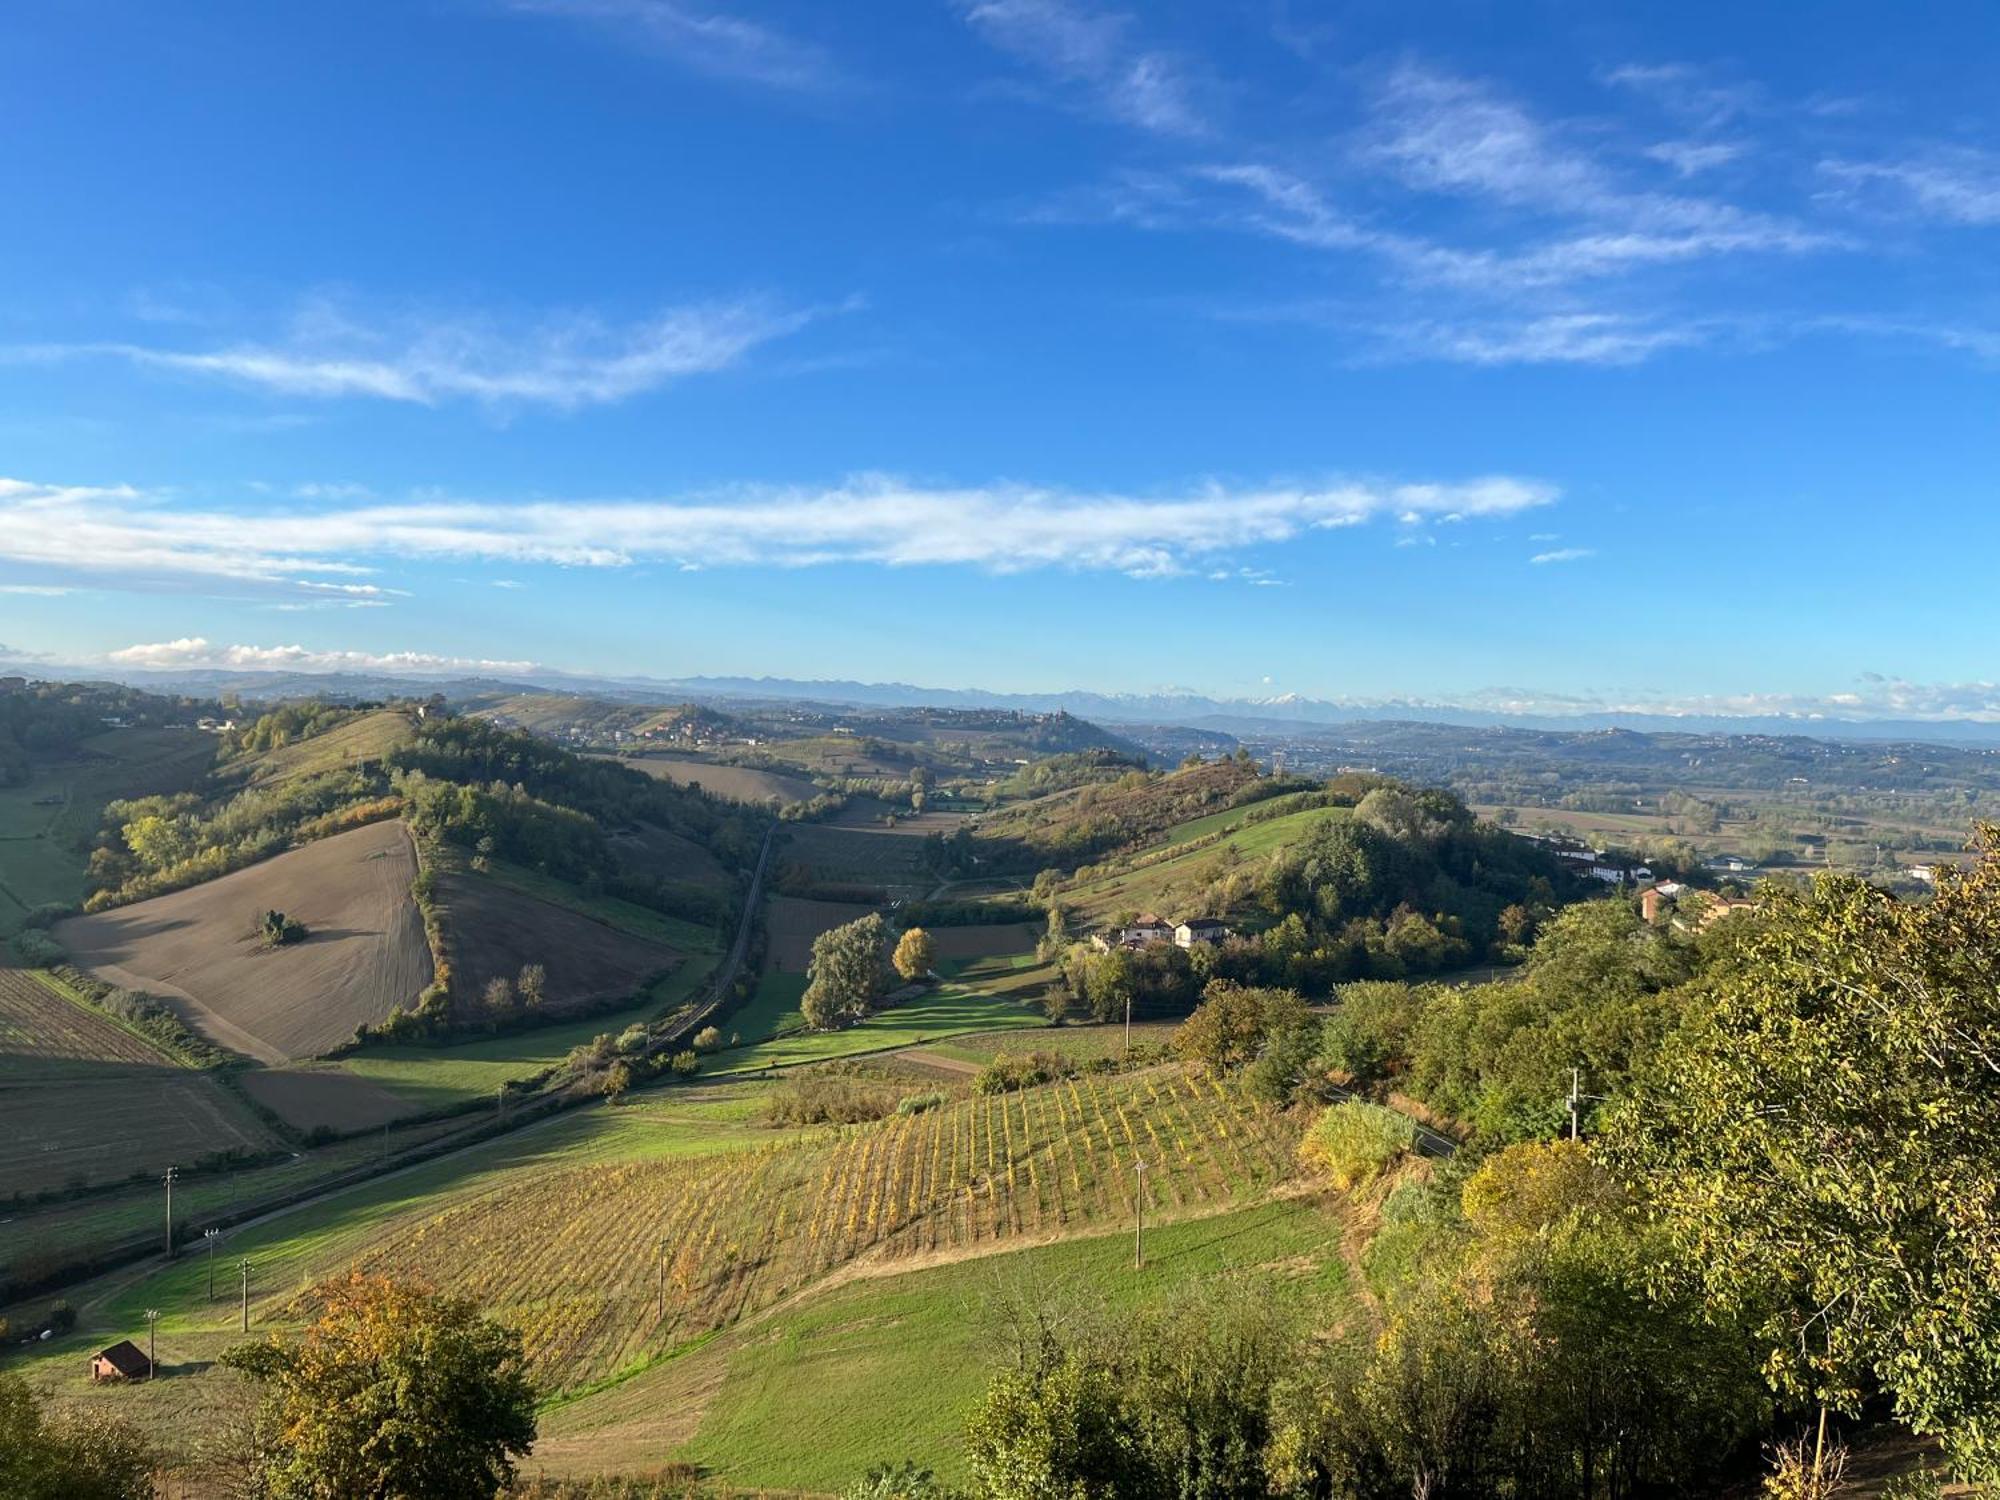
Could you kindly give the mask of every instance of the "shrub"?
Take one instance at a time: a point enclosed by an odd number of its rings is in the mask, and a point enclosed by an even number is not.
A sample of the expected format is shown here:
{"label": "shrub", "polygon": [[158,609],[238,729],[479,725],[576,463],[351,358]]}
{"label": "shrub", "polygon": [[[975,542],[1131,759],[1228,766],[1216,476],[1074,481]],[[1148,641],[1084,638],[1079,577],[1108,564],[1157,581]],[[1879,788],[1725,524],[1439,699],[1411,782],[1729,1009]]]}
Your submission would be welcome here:
{"label": "shrub", "polygon": [[874,1086],[848,1076],[810,1072],[800,1075],[768,1097],[765,1108],[767,1118],[776,1125],[852,1124],[880,1119],[899,1110],[901,1102],[892,1087]]}
{"label": "shrub", "polygon": [[63,948],[45,932],[29,928],[16,933],[10,942],[14,952],[24,967],[50,969],[67,961],[67,956]]}
{"label": "shrub", "polygon": [[1326,1109],[1308,1132],[1299,1149],[1300,1158],[1310,1167],[1327,1174],[1337,1188],[1347,1191],[1365,1184],[1415,1148],[1415,1126],[1408,1118],[1392,1110],[1358,1100],[1349,1100]]}
{"label": "shrub", "polygon": [[1075,1068],[1067,1058],[1055,1053],[1035,1051],[1022,1058],[1001,1052],[975,1076],[973,1087],[976,1093],[987,1095],[1009,1092],[1049,1082],[1057,1078],[1070,1076]]}
{"label": "shrub", "polygon": [[676,1077],[685,1078],[694,1077],[699,1071],[700,1066],[699,1057],[691,1050],[684,1050],[674,1055],[670,1064],[670,1070]]}
{"label": "shrub", "polygon": [[708,1053],[720,1050],[724,1044],[722,1035],[717,1027],[710,1025],[697,1032],[693,1039],[693,1047],[699,1053]]}
{"label": "shrub", "polygon": [[895,1112],[899,1115],[910,1116],[927,1112],[942,1105],[947,1097],[941,1092],[934,1091],[926,1093],[905,1096],[898,1101]]}

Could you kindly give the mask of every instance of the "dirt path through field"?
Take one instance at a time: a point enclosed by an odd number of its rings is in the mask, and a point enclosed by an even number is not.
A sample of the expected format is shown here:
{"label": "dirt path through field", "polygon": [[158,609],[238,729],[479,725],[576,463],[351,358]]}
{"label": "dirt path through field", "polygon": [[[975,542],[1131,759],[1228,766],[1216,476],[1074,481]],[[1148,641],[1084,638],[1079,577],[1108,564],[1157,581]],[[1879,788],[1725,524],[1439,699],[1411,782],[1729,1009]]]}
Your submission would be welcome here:
{"label": "dirt path through field", "polygon": [[891,1054],[893,1058],[926,1067],[937,1071],[956,1075],[969,1076],[977,1074],[980,1070],[976,1064],[961,1059],[949,1057],[921,1048],[915,1048]]}

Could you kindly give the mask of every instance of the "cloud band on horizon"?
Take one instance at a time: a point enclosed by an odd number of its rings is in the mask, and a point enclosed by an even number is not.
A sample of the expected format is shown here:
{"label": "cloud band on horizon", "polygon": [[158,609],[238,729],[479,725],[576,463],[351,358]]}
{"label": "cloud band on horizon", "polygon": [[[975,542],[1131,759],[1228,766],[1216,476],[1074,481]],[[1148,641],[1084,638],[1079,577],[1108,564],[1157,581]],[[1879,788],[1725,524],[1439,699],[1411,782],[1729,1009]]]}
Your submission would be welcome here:
{"label": "cloud band on horizon", "polygon": [[324,594],[327,577],[366,576],[383,560],[462,560],[609,568],[654,561],[688,566],[964,566],[1002,574],[1052,568],[1171,578],[1221,555],[1388,517],[1410,526],[1433,520],[1507,517],[1557,501],[1558,487],[1535,479],[1494,475],[1447,483],[1367,481],[1237,488],[1211,484],[1165,498],[1009,484],[963,487],[925,486],[882,475],[863,475],[824,487],[737,486],[676,499],[503,502],[443,499],[281,511],[182,508],[134,487],[61,487],[0,478],[0,561],[91,576],[225,580]]}

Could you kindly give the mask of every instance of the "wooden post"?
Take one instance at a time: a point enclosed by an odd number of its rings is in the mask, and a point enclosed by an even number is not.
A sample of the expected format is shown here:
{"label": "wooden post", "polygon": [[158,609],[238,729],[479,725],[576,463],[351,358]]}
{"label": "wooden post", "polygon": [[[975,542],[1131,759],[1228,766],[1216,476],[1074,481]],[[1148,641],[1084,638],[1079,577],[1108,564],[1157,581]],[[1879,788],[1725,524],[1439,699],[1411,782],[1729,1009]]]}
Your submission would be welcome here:
{"label": "wooden post", "polygon": [[1141,1159],[1136,1159],[1134,1165],[1136,1177],[1135,1200],[1135,1271],[1143,1269],[1143,1233],[1144,1175],[1148,1165]]}
{"label": "wooden post", "polygon": [[241,1331],[247,1335],[249,1331],[248,1297],[251,1262],[246,1257],[240,1264],[241,1282]]}

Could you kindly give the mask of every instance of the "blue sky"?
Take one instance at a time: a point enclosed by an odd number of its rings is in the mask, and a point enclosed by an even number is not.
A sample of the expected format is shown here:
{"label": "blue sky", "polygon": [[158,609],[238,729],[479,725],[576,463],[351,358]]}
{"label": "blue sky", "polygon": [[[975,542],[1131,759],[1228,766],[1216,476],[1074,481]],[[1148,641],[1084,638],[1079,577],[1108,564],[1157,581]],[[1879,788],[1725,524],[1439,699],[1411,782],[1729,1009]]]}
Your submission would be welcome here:
{"label": "blue sky", "polygon": [[533,663],[581,672],[856,677],[1012,689],[1075,687],[1500,704],[1997,717],[2000,151],[1992,92],[2000,15],[1990,4],[1780,6],[907,0],[843,6],[751,0],[418,0],[320,7],[79,2],[0,18],[0,203],[0,643],[17,656],[84,665]]}

